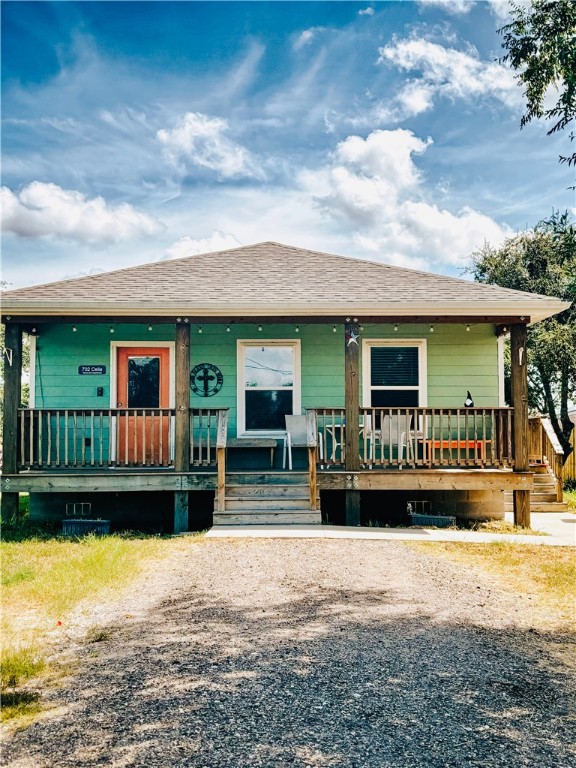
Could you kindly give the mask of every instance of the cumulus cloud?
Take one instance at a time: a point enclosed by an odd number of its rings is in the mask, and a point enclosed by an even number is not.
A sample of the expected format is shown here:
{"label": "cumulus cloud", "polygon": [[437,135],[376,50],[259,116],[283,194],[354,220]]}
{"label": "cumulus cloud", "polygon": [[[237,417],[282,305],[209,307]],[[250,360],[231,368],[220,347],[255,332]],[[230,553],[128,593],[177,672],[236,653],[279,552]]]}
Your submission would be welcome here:
{"label": "cumulus cloud", "polygon": [[368,7],[367,8],[359,10],[357,15],[362,15],[373,16],[375,12],[373,7]]}
{"label": "cumulus cloud", "polygon": [[418,0],[419,5],[425,7],[437,7],[452,15],[462,15],[468,13],[475,4],[476,0]]}
{"label": "cumulus cloud", "polygon": [[157,138],[163,146],[163,154],[166,159],[177,167],[183,174],[195,166],[213,171],[222,179],[247,178],[261,178],[263,174],[255,159],[246,148],[230,139],[225,134],[230,130],[227,120],[198,113],[189,112],[184,115],[173,129],[162,129],[157,132]]}
{"label": "cumulus cloud", "polygon": [[89,244],[112,243],[157,234],[164,226],[156,219],[144,213],[127,203],[112,205],[100,196],[89,199],[79,191],[64,189],[55,184],[34,181],[17,194],[7,187],[1,188],[2,230],[27,238],[61,238]]}
{"label": "cumulus cloud", "polygon": [[189,236],[182,237],[167,249],[164,258],[169,259],[181,258],[197,254],[223,250],[239,247],[243,244],[232,234],[216,230],[214,230],[210,237],[196,239]]}
{"label": "cumulus cloud", "polygon": [[[488,5],[492,14],[501,22],[510,18],[511,4],[510,0],[488,0]],[[514,5],[527,8],[531,5],[531,0],[514,0]]]}
{"label": "cumulus cloud", "polygon": [[437,97],[443,96],[451,99],[474,100],[484,97],[493,99],[509,107],[516,107],[522,104],[521,92],[510,69],[496,62],[481,60],[476,50],[472,48],[465,52],[443,46],[421,38],[413,37],[405,40],[395,39],[387,45],[379,48],[378,63],[387,63],[407,72],[419,73],[418,79],[408,80],[391,105],[386,108],[389,118],[404,119],[429,110]]}
{"label": "cumulus cloud", "polygon": [[414,162],[415,157],[427,151],[432,143],[431,139],[421,140],[409,130],[375,131],[366,138],[351,136],[339,144],[331,159],[331,164],[320,173],[302,175],[300,181],[312,194],[323,212],[353,228],[355,241],[368,253],[390,263],[428,268],[434,264],[454,267],[463,264],[472,251],[486,240],[498,245],[510,232],[491,218],[469,207],[464,207],[454,213],[427,199],[425,180]]}

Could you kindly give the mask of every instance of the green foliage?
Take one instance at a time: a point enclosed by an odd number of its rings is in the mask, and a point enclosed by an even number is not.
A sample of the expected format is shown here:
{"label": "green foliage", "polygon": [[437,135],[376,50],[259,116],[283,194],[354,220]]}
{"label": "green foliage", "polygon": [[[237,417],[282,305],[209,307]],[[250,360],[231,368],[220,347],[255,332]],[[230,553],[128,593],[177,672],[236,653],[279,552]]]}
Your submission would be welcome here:
{"label": "green foliage", "polygon": [[[535,118],[542,118],[553,121],[548,135],[563,129],[571,123],[576,115],[576,3],[572,0],[533,0],[529,8],[512,2],[511,12],[512,21],[499,30],[503,37],[502,47],[508,51],[503,58],[517,73],[516,78],[523,87],[526,100],[526,110],[521,120],[522,127]],[[561,156],[560,161],[576,165],[576,152],[567,157]],[[557,93],[556,101],[551,104],[550,95],[554,89]]]}
{"label": "green foliage", "polygon": [[568,213],[556,212],[548,219],[541,221],[532,229],[507,239],[499,249],[486,244],[472,254],[472,272],[476,281],[496,284],[513,289],[551,296],[572,302],[572,306],[560,314],[529,328],[528,343],[530,354],[529,381],[529,405],[535,410],[549,415],[564,452],[565,460],[572,450],[569,440],[573,425],[568,416],[568,401],[576,395],[576,273],[576,228]]}

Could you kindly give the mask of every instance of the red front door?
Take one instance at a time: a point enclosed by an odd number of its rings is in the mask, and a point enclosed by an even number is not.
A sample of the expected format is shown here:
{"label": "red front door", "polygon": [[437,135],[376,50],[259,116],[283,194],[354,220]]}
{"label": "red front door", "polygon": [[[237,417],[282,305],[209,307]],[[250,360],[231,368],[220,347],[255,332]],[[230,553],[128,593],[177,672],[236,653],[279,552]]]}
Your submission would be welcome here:
{"label": "red front door", "polygon": [[171,416],[168,410],[170,401],[170,349],[163,347],[120,347],[117,351],[117,408],[120,409],[117,437],[117,464],[122,465],[165,465],[170,463],[170,445],[169,440]]}

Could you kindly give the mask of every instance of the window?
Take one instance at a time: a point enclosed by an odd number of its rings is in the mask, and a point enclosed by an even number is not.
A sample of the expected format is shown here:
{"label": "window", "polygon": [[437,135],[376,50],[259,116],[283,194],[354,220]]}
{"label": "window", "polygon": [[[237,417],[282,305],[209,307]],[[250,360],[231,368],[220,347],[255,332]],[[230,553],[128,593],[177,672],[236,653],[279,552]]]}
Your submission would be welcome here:
{"label": "window", "polygon": [[300,347],[298,341],[273,341],[267,340],[263,342],[251,341],[238,341],[238,434],[255,433],[271,433],[285,431],[285,414],[300,414]]}
{"label": "window", "polygon": [[426,405],[426,340],[409,340],[379,341],[364,341],[363,354],[363,398],[365,407],[414,407]]}

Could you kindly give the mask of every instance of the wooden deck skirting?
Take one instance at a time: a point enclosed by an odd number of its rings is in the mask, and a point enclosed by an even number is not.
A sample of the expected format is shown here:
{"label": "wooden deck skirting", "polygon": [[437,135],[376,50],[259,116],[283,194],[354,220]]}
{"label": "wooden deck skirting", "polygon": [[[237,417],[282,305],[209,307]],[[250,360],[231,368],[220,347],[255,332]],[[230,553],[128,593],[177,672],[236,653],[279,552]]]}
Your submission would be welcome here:
{"label": "wooden deck skirting", "polygon": [[[60,493],[71,492],[199,491],[206,490],[218,491],[223,478],[222,473],[215,470],[181,473],[158,470],[145,472],[119,470],[102,472],[29,472],[2,476],[2,492]],[[400,490],[530,490],[533,484],[531,472],[518,473],[507,470],[477,469],[363,470],[353,473],[343,471],[318,469],[311,485],[315,484],[318,490],[353,490],[366,491]],[[269,474],[278,476],[278,472],[256,471],[247,471],[242,473],[233,473],[235,482],[240,483],[265,485]]]}

